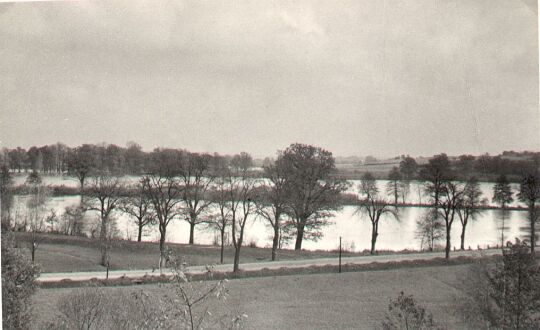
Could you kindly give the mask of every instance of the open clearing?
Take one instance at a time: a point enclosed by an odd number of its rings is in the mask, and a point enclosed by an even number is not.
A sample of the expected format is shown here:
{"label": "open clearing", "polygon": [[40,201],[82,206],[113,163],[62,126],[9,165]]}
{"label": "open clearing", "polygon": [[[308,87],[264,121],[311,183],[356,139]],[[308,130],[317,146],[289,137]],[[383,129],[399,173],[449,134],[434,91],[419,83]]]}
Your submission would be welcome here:
{"label": "open clearing", "polygon": [[[397,296],[400,291],[413,295],[434,314],[434,319],[444,324],[450,329],[466,329],[467,327],[456,313],[456,301],[465,294],[460,288],[460,279],[466,275],[469,265],[443,266],[377,271],[273,277],[230,280],[227,285],[230,291],[229,303],[248,316],[246,325],[248,329],[371,329],[377,327],[384,318],[389,299]],[[54,318],[59,300],[74,289],[69,287],[59,289],[39,289],[33,300],[36,318],[35,329],[43,327],[43,322]],[[120,290],[144,290],[149,293],[158,294],[165,292],[168,287],[157,285],[142,285],[126,287],[109,287],[110,293],[114,294]]]}

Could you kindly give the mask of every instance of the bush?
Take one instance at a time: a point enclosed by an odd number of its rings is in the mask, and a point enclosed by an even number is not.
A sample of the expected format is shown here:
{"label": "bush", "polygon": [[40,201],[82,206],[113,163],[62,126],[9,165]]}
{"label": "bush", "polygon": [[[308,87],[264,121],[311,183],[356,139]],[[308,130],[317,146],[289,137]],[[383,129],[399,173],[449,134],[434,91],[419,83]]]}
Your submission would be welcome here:
{"label": "bush", "polygon": [[112,288],[90,287],[77,289],[60,301],[59,306],[60,316],[52,323],[45,327],[55,329],[185,329],[237,329],[242,327],[244,317],[232,310],[226,302],[227,290],[225,286],[225,281],[191,282],[180,269],[177,260],[173,258],[172,263],[175,274],[165,286],[163,293],[150,294],[142,290],[129,292]]}
{"label": "bush", "polygon": [[35,280],[39,273],[38,269],[32,264],[25,254],[22,253],[11,236],[6,233],[2,233],[1,242],[1,247],[2,289],[2,323],[4,329],[25,329],[29,327],[30,317],[31,316],[30,299],[36,288],[36,284]]}
{"label": "bush", "polygon": [[412,295],[406,295],[402,291],[396,299],[391,299],[386,317],[386,321],[383,322],[382,328],[386,330],[416,330],[439,329],[433,320],[432,314],[427,312],[422,306],[418,305]]}
{"label": "bush", "polygon": [[494,264],[480,264],[472,271],[463,290],[471,295],[461,303],[461,313],[469,324],[474,324],[476,328],[497,329],[540,329],[540,268],[536,259],[529,251],[529,246],[518,240],[503,251],[503,256]]}

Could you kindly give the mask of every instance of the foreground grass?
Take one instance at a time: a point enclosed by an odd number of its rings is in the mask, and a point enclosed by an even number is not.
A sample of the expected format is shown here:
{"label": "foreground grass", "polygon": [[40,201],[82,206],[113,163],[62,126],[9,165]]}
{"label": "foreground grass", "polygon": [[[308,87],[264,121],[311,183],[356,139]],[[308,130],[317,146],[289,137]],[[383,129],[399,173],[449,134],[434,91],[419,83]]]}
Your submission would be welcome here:
{"label": "foreground grass", "polygon": [[[384,318],[389,298],[395,298],[401,290],[408,294],[412,294],[433,313],[436,320],[444,324],[450,329],[466,329],[467,327],[456,313],[456,302],[466,294],[460,288],[460,282],[467,274],[469,265],[405,268],[390,270],[328,274],[301,275],[240,279],[230,280],[227,285],[230,293],[228,303],[247,315],[247,329],[324,329],[328,328],[347,329],[369,329],[376,328]],[[60,289],[39,289],[33,300],[35,311],[34,328],[39,329],[48,320],[52,319],[56,315],[58,302],[75,288],[62,288]],[[162,294],[168,290],[167,285],[142,285],[140,286],[116,287],[107,288],[111,295],[142,289],[149,294]]]}
{"label": "foreground grass", "polygon": [[[40,234],[38,239],[40,243],[36,252],[36,263],[40,265],[42,272],[63,272],[96,271],[104,270],[103,266],[99,265],[100,253],[98,240],[80,237],[50,234]],[[157,266],[159,255],[159,244],[150,242],[113,241],[111,250],[110,268],[114,270],[141,269],[150,269]],[[193,245],[168,243],[168,246],[175,255],[183,259],[187,264],[193,266],[215,264],[220,262],[220,247],[208,245]],[[332,257],[337,257],[338,253],[329,251],[311,251],[279,250],[278,255],[280,260],[289,260]],[[270,261],[271,249],[242,246],[241,263]],[[30,245],[30,233],[15,232],[14,237],[21,246]],[[232,263],[234,258],[234,247],[225,247],[224,263]],[[362,255],[362,253],[345,253],[344,256]]]}

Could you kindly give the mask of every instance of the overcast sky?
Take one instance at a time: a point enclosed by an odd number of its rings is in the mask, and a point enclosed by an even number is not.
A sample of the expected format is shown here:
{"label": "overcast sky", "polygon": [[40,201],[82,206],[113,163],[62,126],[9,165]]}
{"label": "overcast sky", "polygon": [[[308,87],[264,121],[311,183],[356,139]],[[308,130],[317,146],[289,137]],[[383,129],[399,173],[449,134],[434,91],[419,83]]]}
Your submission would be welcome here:
{"label": "overcast sky", "polygon": [[538,96],[538,47],[537,10],[535,0],[485,0],[305,1],[130,1],[124,2],[37,2],[0,5],[0,147],[43,145],[61,141],[71,146],[103,142],[125,145],[127,141],[136,141],[147,150],[160,146],[225,153],[247,151],[258,157],[271,155],[293,142],[309,143],[324,147],[337,155],[374,155],[378,156],[480,153],[496,153],[506,150],[540,150],[540,118]]}

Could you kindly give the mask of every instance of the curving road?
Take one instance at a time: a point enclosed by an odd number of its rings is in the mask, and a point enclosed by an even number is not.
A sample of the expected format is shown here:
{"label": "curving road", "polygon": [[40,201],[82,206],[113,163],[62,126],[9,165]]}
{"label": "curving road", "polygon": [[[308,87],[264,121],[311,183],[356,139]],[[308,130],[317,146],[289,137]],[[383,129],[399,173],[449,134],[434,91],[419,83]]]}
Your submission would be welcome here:
{"label": "curving road", "polygon": [[[342,264],[368,264],[374,262],[382,263],[401,261],[427,260],[444,257],[444,252],[431,252],[429,253],[420,253],[366,256],[346,257],[342,257]],[[240,269],[248,271],[266,269],[278,269],[283,267],[290,268],[300,268],[312,266],[338,265],[339,261],[338,258],[319,258],[315,259],[291,260],[284,261],[263,262],[240,264]],[[90,271],[88,272],[43,273],[38,277],[38,282],[58,282],[62,280],[83,281],[93,279],[106,279],[106,272],[102,271]],[[111,270],[108,275],[110,279],[119,278],[125,276],[133,279],[142,277],[146,275],[159,275],[159,270],[145,269],[140,270]],[[489,249],[491,250],[469,251],[457,251],[451,253],[451,257],[463,256],[476,257],[495,255],[501,253],[499,249]],[[186,273],[195,274],[199,274],[208,272],[209,266],[191,266],[186,268]],[[222,265],[213,265],[213,271],[220,272],[230,272],[233,268],[233,264],[224,264]],[[165,270],[163,274],[169,275],[173,273],[169,270]]]}

